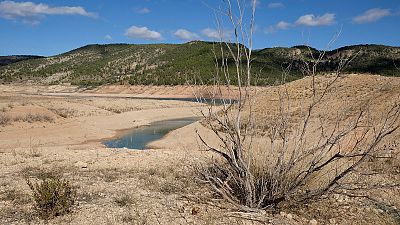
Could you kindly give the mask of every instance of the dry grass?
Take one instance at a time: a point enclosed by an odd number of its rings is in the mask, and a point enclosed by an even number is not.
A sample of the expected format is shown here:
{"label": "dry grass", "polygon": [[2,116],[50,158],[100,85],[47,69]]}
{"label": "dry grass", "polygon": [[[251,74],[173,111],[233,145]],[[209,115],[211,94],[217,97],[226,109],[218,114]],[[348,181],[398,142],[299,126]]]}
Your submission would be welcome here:
{"label": "dry grass", "polygon": [[60,116],[64,118],[68,118],[75,117],[75,116],[77,113],[77,111],[75,110],[70,109],[66,108],[47,108],[51,111]]}
{"label": "dry grass", "polygon": [[23,116],[18,116],[13,119],[14,121],[19,122],[26,122],[30,123],[37,122],[54,122],[54,118],[48,115],[42,114],[33,114],[29,113]]}
{"label": "dry grass", "polygon": [[25,115],[21,115],[14,117],[12,117],[6,114],[7,113],[0,112],[0,126],[4,126],[9,125],[13,122],[26,122],[30,123],[39,122],[54,122],[54,118],[48,115],[42,114],[35,114],[29,113]]}
{"label": "dry grass", "polygon": [[0,192],[0,201],[6,201],[10,202],[15,205],[21,205],[26,204],[30,202],[30,200],[29,196],[22,192],[22,191],[14,189],[10,189],[10,190]]}
{"label": "dry grass", "polygon": [[120,207],[127,207],[135,203],[136,202],[130,195],[126,194],[122,194],[118,195],[118,196],[114,198],[115,203]]}

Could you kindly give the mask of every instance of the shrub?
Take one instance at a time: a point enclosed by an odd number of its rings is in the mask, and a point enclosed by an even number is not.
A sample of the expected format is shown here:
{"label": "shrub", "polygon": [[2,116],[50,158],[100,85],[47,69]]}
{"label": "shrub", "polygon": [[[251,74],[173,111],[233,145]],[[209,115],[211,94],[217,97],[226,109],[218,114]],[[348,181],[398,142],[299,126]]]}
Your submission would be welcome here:
{"label": "shrub", "polygon": [[10,118],[10,117],[2,113],[0,113],[0,126],[4,126],[9,124],[11,119]]}
{"label": "shrub", "polygon": [[45,219],[49,219],[53,218],[57,216],[64,215],[71,212],[73,206],[75,202],[76,196],[76,188],[74,187],[66,180],[61,179],[57,177],[50,177],[44,178],[39,183],[32,183],[30,180],[26,181],[33,193],[33,198],[35,202],[35,209],[38,213],[41,218]]}

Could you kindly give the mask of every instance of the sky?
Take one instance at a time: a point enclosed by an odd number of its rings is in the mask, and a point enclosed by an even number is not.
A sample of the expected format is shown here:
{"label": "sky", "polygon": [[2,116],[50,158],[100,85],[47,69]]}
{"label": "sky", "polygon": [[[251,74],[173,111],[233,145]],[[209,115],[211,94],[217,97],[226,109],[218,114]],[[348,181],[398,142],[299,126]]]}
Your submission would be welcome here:
{"label": "sky", "polygon": [[[216,41],[223,35],[217,31],[217,18],[227,19],[218,11],[225,8],[222,0],[84,0],[32,0],[28,1],[18,0],[0,0],[0,55],[11,55],[24,54],[50,56],[62,53],[89,44],[125,43],[137,44],[156,43],[183,43],[194,40]],[[269,47],[288,47],[305,44],[320,49],[332,49],[348,45],[359,44],[381,44],[395,46],[400,46],[400,1],[396,0],[257,0],[253,42],[253,48],[258,49]],[[224,31],[223,37],[228,37],[233,32],[230,26],[226,25],[220,29]],[[251,13],[250,0],[248,0],[244,9],[247,13]],[[336,34],[341,34],[332,45],[327,45]]]}

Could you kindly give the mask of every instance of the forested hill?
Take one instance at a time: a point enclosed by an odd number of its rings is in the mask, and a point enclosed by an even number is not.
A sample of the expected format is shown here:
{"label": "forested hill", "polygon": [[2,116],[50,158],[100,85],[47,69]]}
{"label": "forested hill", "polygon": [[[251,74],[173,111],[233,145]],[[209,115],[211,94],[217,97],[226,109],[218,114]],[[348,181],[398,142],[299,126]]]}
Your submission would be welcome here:
{"label": "forested hill", "polygon": [[[183,44],[148,44],[144,45],[126,44],[89,45],[55,56],[44,58],[35,58],[21,61],[4,66],[0,66],[0,83],[21,82],[27,81],[45,84],[71,83],[81,85],[99,85],[108,83],[170,85],[183,84],[192,79],[206,83],[214,83],[215,75],[215,54],[219,59],[219,45],[211,42],[194,41]],[[367,73],[389,76],[400,76],[400,47],[394,47],[379,45],[356,45],[339,48],[325,53],[318,67],[318,71],[322,73],[333,71],[345,59],[356,56],[346,68],[346,72]],[[287,80],[294,80],[303,76],[304,62],[312,62],[322,54],[320,50],[305,46],[295,46],[290,48],[279,47],[256,50],[253,54],[252,69],[258,85],[274,84],[281,79],[283,69],[290,65],[291,70]],[[232,60],[228,59],[229,66],[233,66]]]}
{"label": "forested hill", "polygon": [[43,58],[42,56],[24,55],[13,55],[11,56],[0,56],[0,66],[4,66],[21,61],[30,59]]}

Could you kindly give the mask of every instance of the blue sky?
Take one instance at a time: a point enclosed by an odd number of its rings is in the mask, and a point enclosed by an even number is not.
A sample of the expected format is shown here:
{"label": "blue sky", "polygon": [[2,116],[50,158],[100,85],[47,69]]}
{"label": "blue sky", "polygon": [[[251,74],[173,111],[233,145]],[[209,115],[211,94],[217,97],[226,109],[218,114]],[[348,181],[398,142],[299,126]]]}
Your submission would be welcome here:
{"label": "blue sky", "polygon": [[[24,1],[18,0],[8,1],[0,0],[0,55],[29,54],[49,56],[61,53],[89,44],[122,43],[181,43],[193,40],[214,40],[219,36],[215,29],[215,17],[212,9],[221,6],[221,1],[217,0],[90,0],[83,1],[73,0],[38,0]],[[394,0],[258,0],[256,14],[256,28],[254,36],[254,48],[261,48],[279,46],[289,47],[294,45],[307,44],[320,49],[324,49],[329,41],[340,30],[341,35],[331,48],[355,44],[381,44],[399,46],[400,42],[400,1]],[[228,34],[230,29],[226,28]]]}

